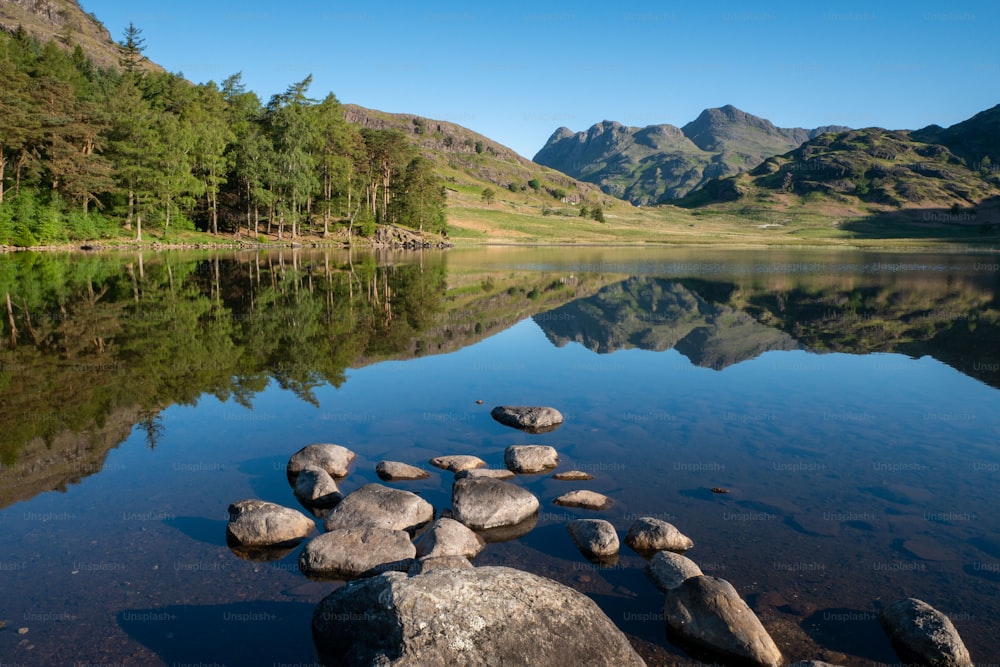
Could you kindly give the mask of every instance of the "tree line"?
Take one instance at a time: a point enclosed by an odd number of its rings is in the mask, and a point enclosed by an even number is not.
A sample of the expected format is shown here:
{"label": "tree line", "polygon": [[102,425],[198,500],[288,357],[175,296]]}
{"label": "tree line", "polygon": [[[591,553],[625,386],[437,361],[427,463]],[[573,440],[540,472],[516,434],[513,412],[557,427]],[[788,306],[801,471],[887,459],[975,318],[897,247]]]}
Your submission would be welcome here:
{"label": "tree line", "polygon": [[0,33],[0,230],[0,244],[28,246],[129,235],[142,241],[144,231],[154,227],[161,238],[177,231],[197,229],[215,234],[272,235],[280,240],[335,233],[371,235],[378,224],[396,224],[427,232],[446,232],[445,190],[430,161],[418,155],[400,131],[360,128],[346,121],[342,106],[332,92],[321,100],[309,97],[311,75],[264,102],[245,87],[240,72],[220,83],[190,84],[179,74],[151,72],[144,66],[142,31],[130,24],[122,39],[120,68],[97,68],[77,45],[70,51],[53,42],[41,43],[19,29],[12,34]]}

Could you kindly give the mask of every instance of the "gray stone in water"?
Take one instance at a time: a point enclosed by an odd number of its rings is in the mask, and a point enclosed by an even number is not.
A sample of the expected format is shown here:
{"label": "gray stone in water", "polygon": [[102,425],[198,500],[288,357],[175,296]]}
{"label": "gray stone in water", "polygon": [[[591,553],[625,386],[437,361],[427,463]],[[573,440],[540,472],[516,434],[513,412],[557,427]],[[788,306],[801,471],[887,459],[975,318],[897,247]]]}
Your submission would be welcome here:
{"label": "gray stone in water", "polygon": [[553,502],[557,505],[571,507],[578,507],[586,509],[601,510],[609,508],[613,503],[611,499],[601,494],[587,490],[577,490],[558,496]]}
{"label": "gray stone in water", "polygon": [[504,456],[505,465],[510,471],[521,474],[541,472],[556,467],[558,463],[558,454],[553,447],[540,445],[514,445],[506,448]]}
{"label": "gray stone in water", "polygon": [[531,433],[544,433],[556,429],[563,421],[563,415],[557,410],[550,407],[515,406],[497,406],[490,411],[492,418],[502,424]]}
{"label": "gray stone in water", "polygon": [[948,617],[925,602],[914,598],[908,598],[896,602],[883,609],[879,615],[879,621],[902,660],[937,667],[972,667],[973,663],[969,653],[957,631]]}
{"label": "gray stone in water", "polygon": [[553,479],[565,481],[584,481],[593,479],[593,475],[590,474],[583,471],[575,470],[570,471],[565,471],[554,474]]}
{"label": "gray stone in water", "polygon": [[620,544],[618,536],[613,525],[608,521],[597,519],[578,519],[567,522],[567,529],[576,545],[584,556],[594,559],[607,559],[618,555]]}
{"label": "gray stone in water", "polygon": [[392,488],[372,482],[347,495],[325,518],[324,525],[327,530],[360,526],[371,526],[394,530],[404,530],[412,532],[434,519],[434,509],[427,501],[411,492]]}
{"label": "gray stone in water", "polygon": [[310,577],[346,579],[377,574],[387,570],[407,570],[417,553],[406,531],[369,527],[336,528],[308,542],[301,552],[298,563],[301,571]]}
{"label": "gray stone in water", "polygon": [[344,478],[348,473],[350,464],[356,458],[356,454],[350,450],[342,446],[334,444],[319,443],[306,446],[291,456],[286,467],[286,472],[290,486],[294,484],[299,471],[307,467],[314,467],[323,468],[332,478]]}
{"label": "gray stone in water", "polygon": [[304,504],[308,506],[332,506],[339,502],[342,496],[333,478],[322,468],[307,466],[298,472],[293,489],[295,496]]}
{"label": "gray stone in water", "polygon": [[450,518],[443,517],[436,520],[415,542],[417,557],[460,556],[470,559],[481,553],[485,543],[475,532],[460,522]]}
{"label": "gray stone in water", "polygon": [[590,598],[555,581],[507,567],[482,567],[469,569],[439,569],[417,576],[389,573],[345,585],[320,602],[313,615],[312,632],[321,663],[394,667],[477,667],[485,665],[523,665],[553,667],[637,667],[645,665],[626,638]]}
{"label": "gray stone in water", "polygon": [[669,551],[657,551],[646,566],[646,572],[657,588],[662,592],[666,592],[675,588],[689,578],[702,575],[702,571],[698,565],[683,555]]}
{"label": "gray stone in water", "polygon": [[643,554],[664,550],[682,552],[691,549],[694,545],[693,541],[668,522],[651,517],[640,517],[631,526],[625,538],[625,543],[638,553]]}
{"label": "gray stone in water", "polygon": [[779,667],[783,662],[782,655],[757,617],[729,582],[713,577],[702,575],[687,579],[677,587],[667,592],[664,613],[668,630],[688,640],[729,657],[745,660],[762,667]]}
{"label": "gray stone in water", "polygon": [[520,524],[536,514],[539,508],[539,500],[527,490],[504,481],[488,478],[468,478],[454,481],[452,489],[452,517],[474,530],[482,530]]}
{"label": "gray stone in water", "polygon": [[227,540],[241,546],[276,546],[294,543],[304,538],[315,529],[315,522],[299,511],[272,503],[253,499],[248,499],[231,504],[228,509],[230,518],[227,527]]}
{"label": "gray stone in water", "polygon": [[480,477],[487,477],[495,479],[506,480],[513,479],[516,475],[508,469],[496,469],[480,468],[476,469],[463,470],[455,473],[454,479],[460,479]]}
{"label": "gray stone in water", "polygon": [[478,457],[470,455],[447,455],[436,457],[429,460],[430,464],[436,467],[455,472],[485,467],[487,463]]}
{"label": "gray stone in water", "polygon": [[380,479],[387,481],[400,481],[426,479],[430,477],[430,472],[414,466],[400,462],[382,460],[376,466],[376,472]]}
{"label": "gray stone in water", "polygon": [[408,575],[413,576],[424,574],[441,569],[471,569],[473,566],[471,562],[463,556],[432,556],[422,557],[415,560],[407,571]]}

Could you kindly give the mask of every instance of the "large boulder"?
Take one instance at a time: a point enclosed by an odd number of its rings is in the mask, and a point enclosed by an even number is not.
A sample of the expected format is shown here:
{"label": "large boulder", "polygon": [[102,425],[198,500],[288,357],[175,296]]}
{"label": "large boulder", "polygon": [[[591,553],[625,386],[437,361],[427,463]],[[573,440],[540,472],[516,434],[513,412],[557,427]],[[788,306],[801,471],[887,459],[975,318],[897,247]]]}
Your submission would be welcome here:
{"label": "large boulder", "polygon": [[674,589],[686,580],[693,577],[703,575],[702,571],[698,565],[683,555],[669,551],[657,551],[646,566],[646,572],[657,588],[664,592]]}
{"label": "large boulder", "polygon": [[590,559],[604,560],[616,557],[619,551],[620,545],[617,533],[613,525],[608,521],[596,519],[577,519],[567,522],[567,529],[574,542],[583,555]]}
{"label": "large boulder", "polygon": [[321,662],[328,665],[379,665],[383,667],[479,667],[484,665],[566,667],[636,667],[645,665],[623,634],[589,597],[549,579],[507,567],[485,567],[468,569],[441,568],[413,577],[394,572],[347,584],[322,600],[315,610],[312,623],[313,636]]}
{"label": "large boulder", "polygon": [[286,467],[286,472],[290,486],[294,485],[299,472],[307,467],[314,467],[323,468],[332,478],[344,478],[348,473],[350,464],[356,458],[356,454],[341,445],[320,443],[306,446],[291,456]]}
{"label": "large boulder", "polygon": [[957,631],[949,618],[926,602],[913,598],[908,598],[896,602],[883,609],[879,616],[880,623],[892,642],[897,653],[904,661],[935,667],[972,667],[973,663],[969,653]]}
{"label": "large boulder", "polygon": [[537,513],[540,505],[538,499],[526,489],[504,481],[490,478],[481,477],[456,480],[452,488],[452,517],[474,530],[483,530],[521,524]]}
{"label": "large boulder", "polygon": [[505,466],[512,472],[521,474],[530,473],[538,473],[556,467],[558,463],[558,453],[553,447],[540,445],[514,445],[506,448],[504,456]]}
{"label": "large boulder", "polygon": [[342,496],[333,478],[322,468],[307,466],[298,472],[293,488],[294,495],[307,507],[330,507],[336,504],[341,500]]}
{"label": "large boulder", "polygon": [[299,511],[269,502],[253,499],[248,499],[231,504],[228,509],[230,518],[227,527],[227,541],[242,546],[276,546],[293,544],[303,539],[315,529],[315,522]]}
{"label": "large boulder", "polygon": [[556,409],[549,407],[510,406],[497,406],[490,411],[492,418],[502,424],[531,433],[544,433],[556,429],[563,421],[563,415]]}
{"label": "large boulder", "polygon": [[434,516],[433,506],[421,497],[409,491],[387,487],[376,483],[370,483],[348,494],[324,519],[324,525],[327,530],[360,526],[371,526],[394,530],[404,530],[412,532],[433,520]]}
{"label": "large boulder", "polygon": [[407,532],[373,527],[352,527],[332,530],[308,542],[300,554],[298,564],[301,571],[309,577],[347,579],[375,574],[388,570],[406,570],[411,564],[416,552]]}
{"label": "large boulder", "polygon": [[626,544],[638,553],[644,555],[663,550],[682,552],[692,548],[695,543],[670,523],[653,517],[640,517],[634,521],[625,538]]}
{"label": "large boulder", "polygon": [[460,556],[471,559],[481,552],[485,544],[482,538],[469,528],[460,522],[450,518],[443,517],[436,520],[418,539],[415,543],[417,557]]}
{"label": "large boulder", "polygon": [[746,661],[762,667],[778,667],[783,661],[781,653],[757,617],[729,582],[718,578],[703,575],[686,579],[683,583],[667,592],[664,613],[668,630],[688,640],[726,656]]}

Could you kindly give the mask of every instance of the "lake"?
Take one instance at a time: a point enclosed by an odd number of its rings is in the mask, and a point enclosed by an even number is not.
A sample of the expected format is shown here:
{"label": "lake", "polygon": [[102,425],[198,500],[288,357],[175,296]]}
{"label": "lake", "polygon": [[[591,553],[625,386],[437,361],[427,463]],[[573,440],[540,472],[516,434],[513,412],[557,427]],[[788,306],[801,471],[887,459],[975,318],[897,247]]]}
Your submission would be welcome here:
{"label": "lake", "polygon": [[[577,551],[564,527],[571,517],[606,518],[623,534],[639,515],[667,519],[696,542],[688,555],[707,573],[730,580],[758,614],[787,658],[864,665],[899,662],[877,622],[877,610],[899,598],[919,597],[951,616],[977,664],[1000,663],[1000,518],[992,509],[1000,488],[1000,273],[999,256],[961,247],[936,253],[788,249],[636,248],[493,248],[416,254],[274,250],[266,253],[16,254],[0,257],[0,654],[3,664],[304,665],[316,661],[310,633],[311,610],[338,583],[309,581],[297,569],[298,549],[277,562],[244,561],[226,547],[227,506],[248,497],[299,508],[283,472],[288,456],[311,442],[338,442],[359,454],[342,491],[378,480],[373,467],[386,458],[430,469],[431,479],[393,485],[420,493],[439,511],[449,506],[451,474],[428,466],[429,457],[473,453],[499,468],[509,444],[548,444],[560,451],[560,468],[592,472],[592,482],[563,482],[546,474],[517,477],[542,503],[536,528],[516,540],[489,544],[474,564],[506,564],[553,578],[591,596],[652,665],[702,664],[665,635],[662,596],[645,576],[643,559],[623,545],[616,565],[594,566]],[[552,405],[567,418],[554,432],[531,436],[494,423],[488,411],[498,405]],[[551,499],[577,487],[610,495],[615,505],[599,512],[555,506]]]}

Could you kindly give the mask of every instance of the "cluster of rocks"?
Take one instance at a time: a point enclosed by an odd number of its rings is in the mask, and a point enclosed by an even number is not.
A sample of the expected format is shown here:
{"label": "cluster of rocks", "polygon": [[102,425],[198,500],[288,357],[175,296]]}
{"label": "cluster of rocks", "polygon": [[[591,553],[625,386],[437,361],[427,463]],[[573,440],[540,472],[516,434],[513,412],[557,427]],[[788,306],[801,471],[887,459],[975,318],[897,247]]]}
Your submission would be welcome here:
{"label": "cluster of rocks", "polygon": [[[430,458],[429,465],[454,473],[450,507],[440,512],[416,493],[375,483],[366,484],[344,496],[338,486],[356,457],[349,449],[333,444],[314,444],[297,451],[285,467],[294,494],[315,519],[288,507],[252,499],[231,504],[226,538],[236,555],[257,560],[284,557],[314,531],[320,519],[325,532],[306,543],[299,556],[298,567],[309,578],[350,581],[320,602],[313,615],[313,636],[322,661],[332,664],[431,665],[505,663],[560,665],[643,665],[624,635],[588,597],[555,581],[506,567],[473,567],[471,561],[491,542],[513,539],[534,529],[541,503],[533,493],[509,481],[519,475],[549,473],[559,465],[559,452],[547,445],[516,445],[504,450],[504,469],[489,469],[483,459],[469,454]],[[648,560],[645,572],[664,596],[666,632],[734,660],[767,667],[783,665],[783,655],[754,612],[727,580],[705,575],[696,563],[684,555],[695,543],[673,525],[652,516],[634,520],[622,541],[611,521],[591,518],[568,520],[565,529],[583,556],[599,565],[616,562],[622,542]],[[921,601],[909,599],[888,607],[879,618],[901,656],[916,662],[964,667],[973,664],[949,619]],[[563,422],[555,409],[500,406],[490,413],[498,422],[532,433],[550,432]],[[374,470],[382,482],[428,479],[430,471],[402,461],[380,461]],[[552,501],[563,506],[602,510],[614,504],[609,497],[579,488]],[[553,473],[553,479],[583,481],[593,478],[582,470]],[[827,663],[812,661],[796,664],[821,667]]]}

